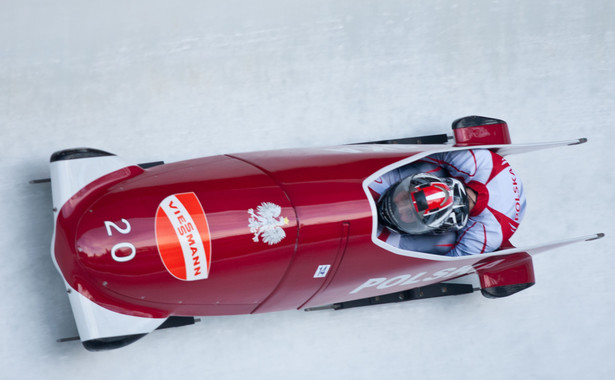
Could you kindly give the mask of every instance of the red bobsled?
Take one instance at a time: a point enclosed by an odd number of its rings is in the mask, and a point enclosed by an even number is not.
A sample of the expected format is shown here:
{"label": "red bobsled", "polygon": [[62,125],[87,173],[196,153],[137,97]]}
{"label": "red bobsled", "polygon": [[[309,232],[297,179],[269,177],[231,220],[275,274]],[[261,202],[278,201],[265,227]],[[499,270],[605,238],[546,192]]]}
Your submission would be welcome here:
{"label": "red bobsled", "polygon": [[55,224],[51,255],[65,282],[81,340],[89,351],[121,347],[158,328],[189,323],[194,319],[182,317],[259,313],[291,309],[340,308],[425,297],[470,292],[478,286],[486,297],[507,296],[534,284],[534,275],[531,255],[565,244],[602,237],[597,234],[521,249],[506,245],[494,253],[454,258],[404,250],[390,246],[377,238],[377,211],[367,185],[383,173],[436,152],[480,147],[494,150],[501,155],[579,143],[585,139],[543,144],[511,145],[506,123],[498,120],[482,125],[464,125],[456,129],[454,145],[443,135],[320,148],[282,150],[214,156],[173,163],[129,164],[109,153],[93,149],[71,149],[57,152],[50,158]]}

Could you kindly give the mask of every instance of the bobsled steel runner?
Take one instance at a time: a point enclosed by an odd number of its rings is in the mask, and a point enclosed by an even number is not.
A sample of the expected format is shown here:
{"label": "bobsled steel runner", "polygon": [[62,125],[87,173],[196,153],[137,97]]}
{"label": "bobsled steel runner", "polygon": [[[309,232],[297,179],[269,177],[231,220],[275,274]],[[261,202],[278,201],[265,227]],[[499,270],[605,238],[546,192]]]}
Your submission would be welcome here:
{"label": "bobsled steel runner", "polygon": [[47,183],[51,182],[51,178],[41,178],[43,179],[39,179],[31,180],[28,182],[31,184],[36,184]]}
{"label": "bobsled steel runner", "polygon": [[364,142],[359,144],[415,144],[446,144],[454,138],[445,134],[437,134],[435,135],[430,135],[415,137],[403,138],[395,139],[381,140],[369,142]]}
{"label": "bobsled steel runner", "polygon": [[318,148],[292,149],[215,156],[171,163],[132,164],[111,153],[89,148],[67,149],[51,156],[51,181],[54,215],[52,259],[63,279],[82,344],[91,351],[123,347],[158,329],[199,316],[260,313],[294,309],[313,309],[327,304],[339,308],[462,293],[470,288],[448,285],[450,281],[471,277],[486,297],[506,297],[535,284],[532,256],[549,249],[601,237],[597,234],[520,248],[507,245],[492,253],[460,257],[447,257],[406,250],[384,244],[376,238],[377,215],[368,184],[382,173],[412,163],[434,153],[468,149],[486,149],[505,155],[585,142],[581,140],[534,144],[509,144],[507,126],[501,120],[478,118],[457,126],[454,143],[422,137]]}
{"label": "bobsled steel runner", "polygon": [[398,292],[356,300],[336,303],[318,307],[306,308],[305,311],[316,311],[329,309],[338,310],[359,307],[377,305],[391,303],[407,302],[408,301],[454,295],[469,294],[474,291],[474,287],[470,284],[444,283],[440,283]]}

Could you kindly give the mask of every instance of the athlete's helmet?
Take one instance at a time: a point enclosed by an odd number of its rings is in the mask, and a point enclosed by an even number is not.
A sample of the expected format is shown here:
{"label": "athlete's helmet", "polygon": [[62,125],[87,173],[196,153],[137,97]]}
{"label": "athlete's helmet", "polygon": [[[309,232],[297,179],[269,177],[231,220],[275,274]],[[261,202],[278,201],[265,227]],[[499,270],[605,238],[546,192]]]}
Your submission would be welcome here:
{"label": "athlete's helmet", "polygon": [[466,225],[469,213],[468,200],[465,187],[459,180],[450,177],[440,178],[430,174],[420,173],[404,179],[391,186],[383,195],[378,204],[380,221],[387,227],[399,232],[418,235],[423,234],[434,234],[451,230],[460,230]]}

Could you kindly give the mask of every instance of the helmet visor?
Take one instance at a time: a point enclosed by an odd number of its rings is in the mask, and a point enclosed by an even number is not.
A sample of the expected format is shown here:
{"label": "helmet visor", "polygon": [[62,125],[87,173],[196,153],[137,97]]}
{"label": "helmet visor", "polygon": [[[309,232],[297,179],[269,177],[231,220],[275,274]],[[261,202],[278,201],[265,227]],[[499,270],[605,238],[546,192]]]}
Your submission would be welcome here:
{"label": "helmet visor", "polygon": [[[411,184],[413,177],[408,177],[395,185],[386,193],[381,202],[381,207],[385,218],[393,227],[401,232],[412,234],[422,234],[430,232],[432,229],[427,226],[423,221],[423,217],[418,213],[414,202],[411,195],[413,188]],[[426,201],[420,197],[416,197],[421,209]]]}
{"label": "helmet visor", "polygon": [[463,228],[467,221],[467,202],[464,185],[456,179],[448,178],[442,179],[429,174],[421,173],[405,179],[395,184],[385,193],[380,202],[380,213],[384,224],[401,232],[416,235],[439,232],[451,229],[456,230]]}

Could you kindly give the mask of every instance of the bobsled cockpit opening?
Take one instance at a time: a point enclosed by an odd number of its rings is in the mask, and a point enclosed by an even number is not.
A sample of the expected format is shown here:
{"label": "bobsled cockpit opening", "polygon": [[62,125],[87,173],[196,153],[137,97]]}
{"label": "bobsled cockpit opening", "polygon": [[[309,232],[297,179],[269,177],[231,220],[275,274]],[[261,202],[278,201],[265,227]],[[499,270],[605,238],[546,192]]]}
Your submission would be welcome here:
{"label": "bobsled cockpit opening", "polygon": [[403,160],[376,173],[365,181],[364,186],[367,190],[368,195],[372,209],[373,227],[372,236],[375,243],[388,250],[397,253],[401,250],[408,256],[422,256],[426,254],[429,258],[438,255],[444,255],[450,251],[454,245],[458,234],[454,231],[443,231],[427,234],[417,234],[401,233],[392,226],[383,215],[383,211],[386,199],[393,187],[414,175],[424,173],[441,178],[447,177],[448,173],[441,167],[423,157],[414,159]]}

